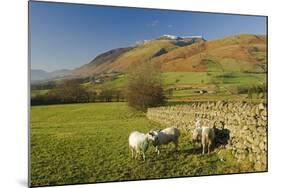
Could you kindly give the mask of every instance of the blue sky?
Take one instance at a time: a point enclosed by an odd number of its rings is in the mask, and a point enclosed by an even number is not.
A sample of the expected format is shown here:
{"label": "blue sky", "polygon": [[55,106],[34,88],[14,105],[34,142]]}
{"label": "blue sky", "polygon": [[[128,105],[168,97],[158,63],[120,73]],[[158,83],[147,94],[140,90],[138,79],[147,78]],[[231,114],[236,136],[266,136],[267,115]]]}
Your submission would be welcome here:
{"label": "blue sky", "polygon": [[30,1],[31,58],[31,65],[32,69],[42,69],[47,71],[51,71],[61,69],[73,69],[89,62],[99,54],[106,51],[114,48],[130,46],[141,40],[156,38],[164,34],[168,34],[181,36],[196,35],[201,35],[208,40],[241,33],[266,34],[266,17],[203,13],[196,12],[173,11],[149,9],[141,9],[117,7],[56,3],[49,3]]}

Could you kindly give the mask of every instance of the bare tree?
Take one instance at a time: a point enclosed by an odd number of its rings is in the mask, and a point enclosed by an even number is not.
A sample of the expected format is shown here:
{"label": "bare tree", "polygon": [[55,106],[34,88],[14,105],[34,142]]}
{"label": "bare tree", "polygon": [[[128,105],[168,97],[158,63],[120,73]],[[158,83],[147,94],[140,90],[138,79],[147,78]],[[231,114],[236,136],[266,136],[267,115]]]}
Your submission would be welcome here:
{"label": "bare tree", "polygon": [[160,67],[150,62],[146,62],[130,67],[128,74],[128,82],[126,95],[129,106],[130,106],[138,110],[145,111],[147,110],[147,108],[161,105],[165,103],[165,98],[163,89],[162,84]]}

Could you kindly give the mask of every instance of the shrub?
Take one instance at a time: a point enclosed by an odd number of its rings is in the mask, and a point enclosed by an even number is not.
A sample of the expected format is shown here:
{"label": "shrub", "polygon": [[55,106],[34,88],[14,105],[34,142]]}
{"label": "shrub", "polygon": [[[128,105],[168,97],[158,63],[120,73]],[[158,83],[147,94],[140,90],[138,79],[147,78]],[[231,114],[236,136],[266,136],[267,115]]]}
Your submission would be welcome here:
{"label": "shrub", "polygon": [[162,85],[161,74],[160,67],[156,66],[156,65],[149,62],[146,62],[130,68],[128,74],[128,82],[126,95],[129,106],[141,111],[146,111],[148,107],[153,107],[161,105],[165,103],[165,99],[164,92]]}

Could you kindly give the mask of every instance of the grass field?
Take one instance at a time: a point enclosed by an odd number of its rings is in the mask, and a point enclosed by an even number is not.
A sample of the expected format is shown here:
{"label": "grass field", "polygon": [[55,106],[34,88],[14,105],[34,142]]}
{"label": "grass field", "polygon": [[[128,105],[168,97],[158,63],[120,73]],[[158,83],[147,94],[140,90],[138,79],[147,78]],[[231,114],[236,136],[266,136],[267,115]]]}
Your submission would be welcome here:
{"label": "grass field", "polygon": [[[266,102],[265,100],[266,98],[265,93],[261,93],[254,92],[254,95],[252,95],[251,99],[247,98],[247,90],[254,87],[266,87],[266,73],[257,73],[235,72],[166,72],[162,74],[163,85],[164,90],[173,89],[172,95],[167,95],[168,101],[181,101],[185,102],[202,101],[211,101],[224,100],[233,101],[262,102]],[[127,84],[127,74],[119,74],[116,78],[99,83],[87,82],[82,84],[86,89],[90,91],[94,91],[98,93],[104,89],[104,88],[109,89],[124,91]],[[40,95],[46,94],[49,90],[31,90],[32,97]],[[202,90],[208,91],[202,95],[199,92]],[[239,93],[239,90],[244,90],[244,91]]]}
{"label": "grass field", "polygon": [[40,95],[46,94],[48,91],[49,90],[32,90],[31,93],[31,97],[34,97]]}
{"label": "grass field", "polygon": [[220,84],[230,84],[228,83],[237,84],[244,84],[248,85],[253,84],[257,84],[263,82],[264,84],[266,78],[266,74],[262,73],[253,73],[231,72],[166,72],[168,73],[163,73],[164,84],[167,85],[183,85],[188,84],[193,85],[197,84],[204,85],[217,83]]}
{"label": "grass field", "polygon": [[169,145],[163,148],[162,152],[158,157],[154,151],[154,148],[149,148],[146,161],[136,160],[131,159],[128,147],[128,137],[130,132],[135,130],[143,132],[146,132],[154,128],[161,128],[161,125],[156,124],[146,119],[145,114],[131,110],[127,107],[126,103],[90,103],[86,104],[55,105],[45,106],[35,106],[31,107],[31,180],[32,186],[97,182],[161,178],[183,176],[192,176],[214,174],[220,174],[244,172],[252,171],[251,163],[245,161],[241,162],[237,162],[227,150],[216,151],[209,155],[201,155],[199,148],[193,152],[190,140],[190,134],[183,132],[180,141],[180,150],[174,154],[173,149],[173,145]]}
{"label": "grass field", "polygon": [[[163,83],[165,87],[173,86],[177,87],[178,86],[190,85],[197,86],[195,85],[206,86],[211,84],[228,85],[226,84],[244,85],[248,86],[256,84],[261,84],[266,82],[266,73],[253,73],[231,72],[165,72],[167,73],[162,73]],[[104,88],[105,87],[114,88],[121,88],[126,87],[127,79],[126,75],[120,75],[115,79],[104,83]],[[95,85],[99,87],[103,85],[103,83],[99,85]],[[90,87],[90,83],[86,86]]]}

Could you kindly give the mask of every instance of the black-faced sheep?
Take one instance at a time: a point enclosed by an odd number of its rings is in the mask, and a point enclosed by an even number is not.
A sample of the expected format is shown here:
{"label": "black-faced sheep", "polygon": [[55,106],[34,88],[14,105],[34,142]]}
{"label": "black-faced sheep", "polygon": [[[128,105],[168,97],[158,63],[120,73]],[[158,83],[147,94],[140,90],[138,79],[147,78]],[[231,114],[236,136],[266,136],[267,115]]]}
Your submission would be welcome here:
{"label": "black-faced sheep", "polygon": [[161,145],[165,145],[171,142],[173,142],[175,145],[175,149],[176,151],[178,147],[178,143],[180,135],[180,130],[176,128],[172,127],[170,127],[160,131],[150,131],[149,133],[153,138],[154,136],[154,141],[152,141],[153,146],[156,147],[156,151],[158,154],[159,156],[160,152],[160,147]]}

